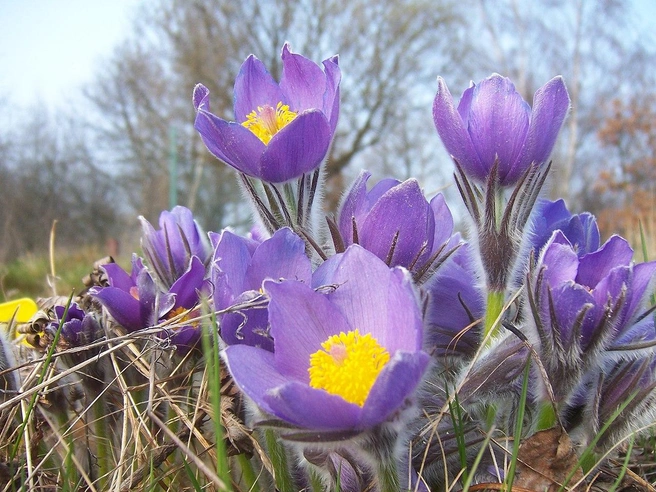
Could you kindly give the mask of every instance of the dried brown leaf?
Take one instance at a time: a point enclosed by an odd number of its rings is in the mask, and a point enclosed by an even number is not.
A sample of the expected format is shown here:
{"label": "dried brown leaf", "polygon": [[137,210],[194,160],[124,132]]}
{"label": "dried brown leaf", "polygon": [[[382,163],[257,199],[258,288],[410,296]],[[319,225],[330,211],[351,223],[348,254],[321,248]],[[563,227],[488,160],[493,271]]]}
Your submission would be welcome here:
{"label": "dried brown leaf", "polygon": [[578,465],[579,458],[574,449],[568,434],[559,426],[546,430],[537,432],[522,443],[519,450],[517,469],[514,485],[531,490],[557,492],[574,470],[573,476],[569,479],[567,490],[579,490],[570,487],[584,478],[582,471]]}

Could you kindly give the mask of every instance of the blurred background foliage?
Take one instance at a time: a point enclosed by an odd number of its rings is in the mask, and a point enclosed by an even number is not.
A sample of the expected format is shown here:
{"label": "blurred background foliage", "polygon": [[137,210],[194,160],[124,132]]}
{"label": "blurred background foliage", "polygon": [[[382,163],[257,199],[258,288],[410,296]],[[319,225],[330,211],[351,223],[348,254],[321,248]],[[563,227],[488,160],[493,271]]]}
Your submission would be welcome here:
{"label": "blurred background foliage", "polygon": [[[209,0],[143,0],[133,23],[133,31],[98,68],[97,74],[71,103],[62,108],[16,108],[0,94],[0,228],[0,297],[50,294],[46,273],[50,271],[47,255],[52,224],[56,219],[57,272],[78,272],[82,253],[86,273],[94,260],[111,253],[129,262],[129,252],[138,250],[138,214],[155,222],[160,212],[176,203],[190,207],[204,228],[217,231],[228,225],[245,230],[251,218],[231,171],[208,153],[193,128],[194,112],[190,97],[195,84],[201,82],[212,91],[213,113],[232,119],[232,84],[243,60],[252,52],[279,78],[281,45],[288,40],[293,50],[318,62],[338,52],[343,75],[339,129],[327,165],[327,212],[334,210],[344,187],[362,167],[372,171],[377,179],[388,175],[403,179],[415,175],[429,195],[444,190],[450,205],[458,207],[455,191],[447,187],[453,168],[436,134],[430,113],[438,74],[444,77],[456,98],[469,84],[496,71],[511,78],[529,103],[535,90],[557,74],[564,75],[573,105],[552,158],[554,163],[550,194],[566,199],[572,212],[588,210],[599,216],[605,237],[614,232],[627,236],[638,249],[641,225],[650,244],[656,245],[655,193],[656,173],[656,79],[654,41],[639,30],[632,0],[282,0],[278,2]],[[62,279],[59,291],[73,287]],[[34,270],[36,263],[45,266],[42,274]]]}

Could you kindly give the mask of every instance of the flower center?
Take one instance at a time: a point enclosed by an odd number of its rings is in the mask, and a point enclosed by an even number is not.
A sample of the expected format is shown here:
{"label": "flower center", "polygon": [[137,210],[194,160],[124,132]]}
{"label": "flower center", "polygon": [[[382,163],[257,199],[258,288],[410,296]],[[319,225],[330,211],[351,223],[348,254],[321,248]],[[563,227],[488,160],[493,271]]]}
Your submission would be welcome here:
{"label": "flower center", "polygon": [[269,105],[259,106],[247,115],[247,119],[241,125],[251,130],[266,146],[274,135],[293,120],[298,114],[290,110],[288,105],[283,105],[282,102],[278,102],[275,109]]}
{"label": "flower center", "polygon": [[362,336],[357,329],[346,333],[342,332],[338,335],[331,336],[322,344],[322,348],[310,356],[309,374],[311,387],[324,390],[331,394],[340,396],[348,402],[363,406],[366,399],[378,375],[385,365],[389,362],[390,356],[386,349],[379,344],[377,340],[369,334]]}
{"label": "flower center", "polygon": [[166,315],[166,319],[172,319],[176,317],[181,316],[180,322],[184,322],[190,319],[189,313],[187,313],[187,309],[186,309],[182,307],[178,307],[178,308],[173,309]]}

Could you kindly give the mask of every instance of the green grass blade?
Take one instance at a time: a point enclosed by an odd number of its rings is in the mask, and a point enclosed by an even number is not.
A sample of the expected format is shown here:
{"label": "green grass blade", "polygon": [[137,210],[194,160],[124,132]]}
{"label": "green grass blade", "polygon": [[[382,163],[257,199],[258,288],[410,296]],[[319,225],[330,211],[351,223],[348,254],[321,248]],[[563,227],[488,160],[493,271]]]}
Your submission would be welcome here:
{"label": "green grass blade", "polygon": [[621,469],[616,480],[613,485],[608,492],[615,492],[621,483],[627,471],[632,454],[632,451],[634,443],[634,437],[632,436],[629,441],[628,445],[628,449],[627,449],[625,458]]}
{"label": "green grass blade", "polygon": [[462,478],[467,482],[468,476],[467,457],[466,442],[464,434],[464,429],[460,404],[459,404],[457,392],[452,399],[449,397],[447,388],[447,395],[449,410],[454,430],[455,437],[458,449],[458,453],[462,472]]}
{"label": "green grass blade", "polygon": [[196,492],[202,492],[202,487],[192,470],[188,463],[187,459],[183,459],[182,462],[187,476],[192,484],[193,487]]}
{"label": "green grass blade", "polygon": [[210,308],[206,300],[203,300],[203,312],[210,312],[210,316],[209,323],[204,323],[202,341],[204,354],[206,362],[206,369],[208,376],[208,386],[211,406],[213,410],[213,420],[216,443],[216,464],[217,476],[225,483],[229,490],[231,490],[231,481],[229,463],[221,418],[221,369],[220,358],[218,349],[219,345],[218,325],[215,314]]}
{"label": "green grass blade", "polygon": [[523,376],[522,390],[519,402],[514,432],[513,451],[508,472],[506,475],[506,490],[512,490],[512,487],[515,476],[516,467],[520,446],[528,392],[528,385],[530,377],[531,358],[529,354],[526,363]]}

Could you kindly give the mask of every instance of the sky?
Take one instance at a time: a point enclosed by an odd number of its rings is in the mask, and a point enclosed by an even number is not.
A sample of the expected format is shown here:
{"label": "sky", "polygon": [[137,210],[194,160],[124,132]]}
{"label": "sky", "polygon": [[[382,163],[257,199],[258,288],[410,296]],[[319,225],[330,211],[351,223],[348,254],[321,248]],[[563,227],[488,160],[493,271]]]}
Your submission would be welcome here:
{"label": "sky", "polygon": [[[37,103],[43,103],[50,107],[62,106],[85,84],[91,82],[103,59],[110,56],[114,47],[129,35],[133,18],[142,0],[0,0],[0,101],[5,98],[15,105],[28,106]],[[656,30],[656,0],[633,0],[639,22],[647,29]]]}
{"label": "sky", "polygon": [[0,0],[0,100],[5,98],[15,104],[25,106],[37,103],[44,103],[50,106],[59,106],[85,83],[91,81],[103,58],[109,57],[117,44],[129,34],[133,17],[140,0]]}

